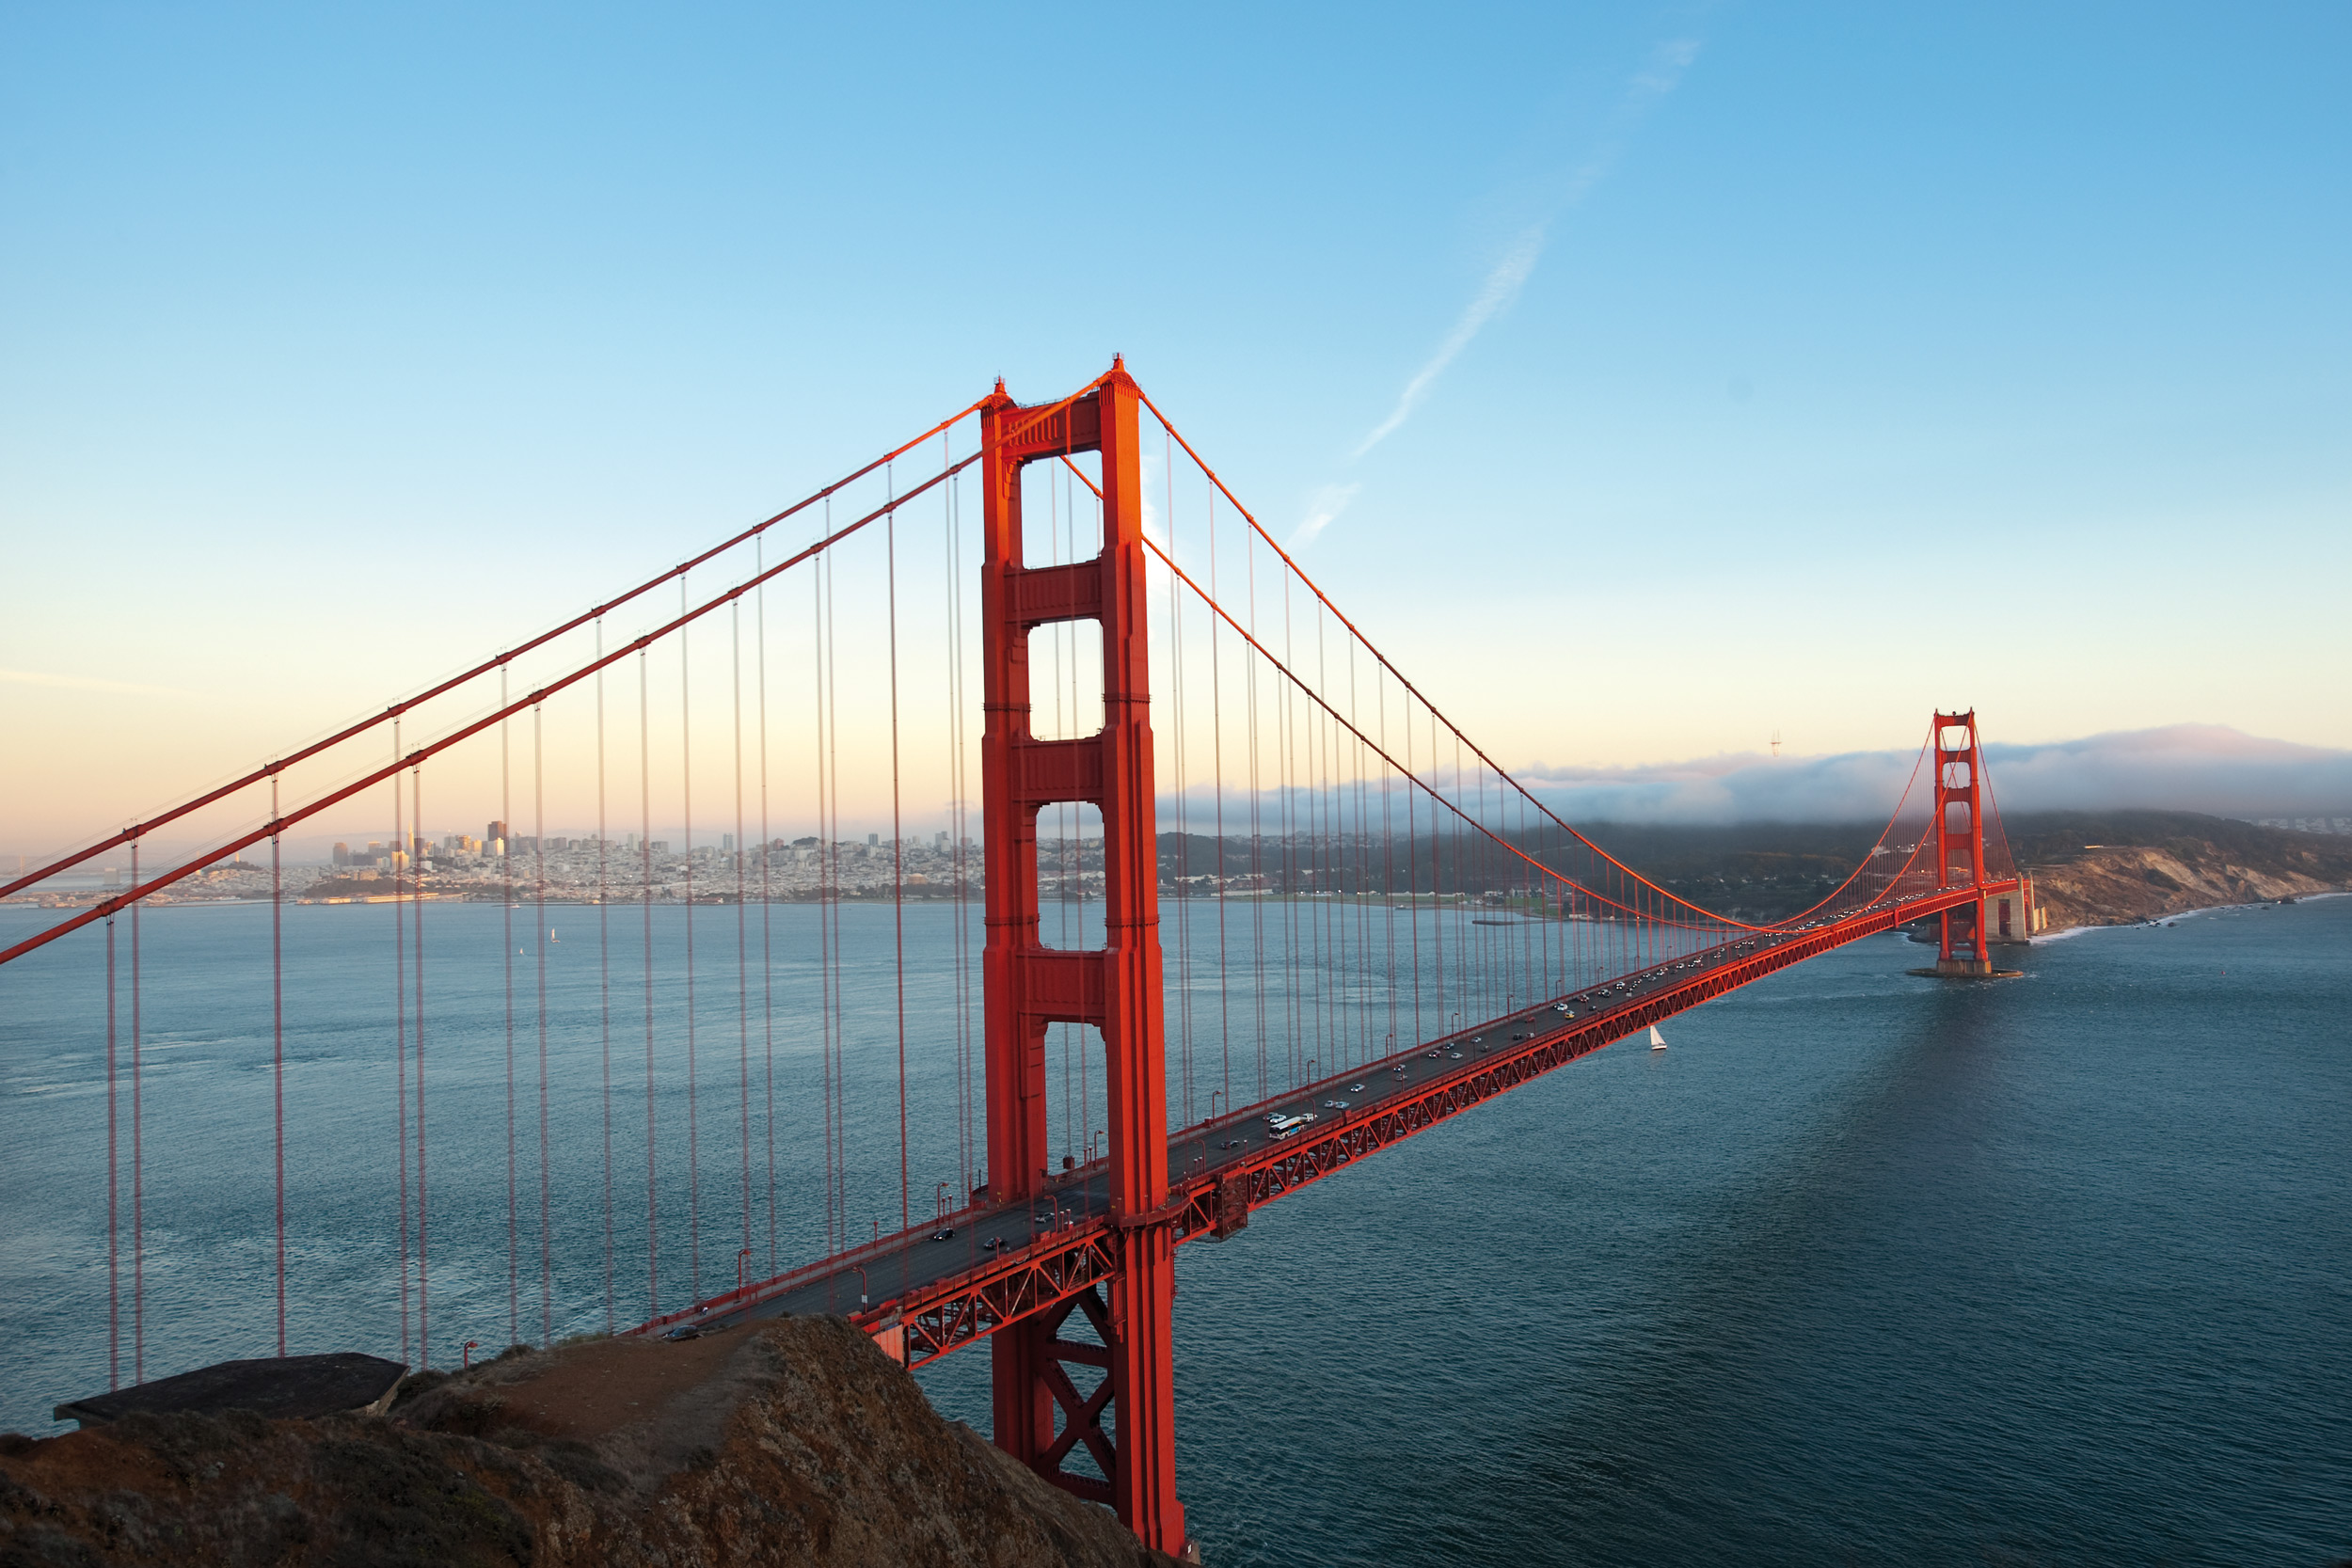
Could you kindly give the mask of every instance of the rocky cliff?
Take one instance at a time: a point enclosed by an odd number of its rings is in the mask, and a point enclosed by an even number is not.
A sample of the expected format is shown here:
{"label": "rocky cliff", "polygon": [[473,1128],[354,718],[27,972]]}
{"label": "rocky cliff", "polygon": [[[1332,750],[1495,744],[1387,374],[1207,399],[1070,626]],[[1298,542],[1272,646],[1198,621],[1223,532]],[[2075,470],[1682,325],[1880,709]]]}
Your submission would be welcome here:
{"label": "rocky cliff", "polygon": [[2273,830],[2196,814],[2129,812],[2097,815],[2053,814],[2011,822],[2011,842],[2019,862],[2032,870],[2037,898],[2049,916],[2048,928],[2127,923],[2173,915],[2197,908],[2301,896],[2352,887],[2352,839]]}
{"label": "rocky cliff", "polygon": [[0,1438],[0,1568],[27,1564],[333,1564],[759,1565],[1146,1565],[1174,1560],[1143,1548],[1107,1512],[1067,1496],[932,1410],[914,1380],[842,1320],[804,1318],[736,1329],[685,1343],[596,1338],[545,1353],[517,1351],[465,1374],[413,1378],[387,1416],[275,1421],[252,1414],[141,1416],[50,1439]]}

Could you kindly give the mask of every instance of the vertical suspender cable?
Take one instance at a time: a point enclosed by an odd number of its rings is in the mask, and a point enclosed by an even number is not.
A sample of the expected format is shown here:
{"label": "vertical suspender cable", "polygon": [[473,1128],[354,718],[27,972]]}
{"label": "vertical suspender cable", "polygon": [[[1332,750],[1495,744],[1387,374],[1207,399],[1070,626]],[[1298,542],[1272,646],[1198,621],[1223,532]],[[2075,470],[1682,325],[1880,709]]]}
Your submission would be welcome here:
{"label": "vertical suspender cable", "polygon": [[1407,783],[1404,790],[1407,822],[1407,869],[1406,883],[1410,938],[1409,952],[1412,978],[1413,1020],[1411,1041],[1417,1045],[1423,1037],[1422,1001],[1422,974],[1419,938],[1419,881],[1417,791],[1411,784],[1419,778],[1413,761],[1413,729],[1410,692],[1400,694],[1401,728],[1405,737],[1405,770]]}
{"label": "vertical suspender cable", "polygon": [[[516,956],[512,928],[514,899],[512,858],[516,836],[511,806],[511,742],[507,719],[500,721],[501,782],[501,818],[499,823],[501,886],[502,958],[504,983],[504,1068],[507,1205],[508,1209],[510,1343],[519,1343],[519,1256],[514,1053],[513,958]],[[501,666],[501,710],[508,706],[508,670]]]}
{"label": "vertical suspender cable", "polygon": [[[429,1370],[429,1187],[427,1171],[424,952],[422,929],[421,868],[412,880],[413,948],[415,1000],[415,1106],[418,1238],[418,1323],[420,1365]],[[421,838],[421,763],[411,768],[411,826]]]}
{"label": "vertical suspender cable", "polygon": [[[1282,1073],[1285,1079],[1298,1078],[1298,1040],[1306,1024],[1306,990],[1297,979],[1302,946],[1298,944],[1298,689],[1294,682],[1282,682],[1282,953],[1285,960],[1284,986],[1289,993],[1289,1036],[1282,1052]],[[1288,666],[1299,652],[1292,603],[1292,574],[1282,573],[1282,659]]]}
{"label": "vertical suspender cable", "polygon": [[279,782],[274,770],[271,777],[271,906],[274,1158],[276,1275],[277,1353],[279,1357],[286,1355],[286,1262],[284,1175],[285,1154],[282,955],[282,871],[279,832]]}
{"label": "vertical suspender cable", "polygon": [[849,1231],[846,1136],[847,1075],[840,888],[838,740],[839,716],[833,559],[830,550],[822,556],[822,615],[825,746],[821,754],[831,815],[826,835],[831,854],[824,909],[830,931],[826,952],[831,1047],[830,1095],[827,1105],[835,1162],[828,1176],[838,1233],[846,1245]]}
{"label": "vertical suspender cable", "polygon": [[[1182,596],[1176,573],[1168,573],[1170,610],[1168,622],[1175,712],[1173,742],[1177,809],[1177,907],[1179,1051],[1183,1080],[1183,1117],[1188,1125],[1195,1119],[1195,1060],[1193,1034],[1190,937],[1192,929],[1186,736],[1187,707]],[[1167,526],[1171,560],[1178,546],[1171,442],[1164,426],[1164,462],[1166,466]]]}
{"label": "vertical suspender cable", "polygon": [[[1264,959],[1263,847],[1259,743],[1258,681],[1260,661],[1254,649],[1247,651],[1245,689],[1248,706],[1247,752],[1249,781],[1249,805],[1253,979],[1257,1017],[1257,1088],[1261,1099],[1269,1092]],[[1257,638],[1254,538],[1244,533],[1248,615],[1252,638]]]}
{"label": "vertical suspender cable", "polygon": [[[952,482],[942,494],[946,596],[946,618],[947,657],[948,831],[951,838],[950,860],[954,891],[950,926],[954,956],[957,1058],[958,1208],[969,1200],[976,1182],[971,1115],[972,1085],[968,1019],[967,923],[963,862],[963,754],[960,534],[956,513],[960,487]],[[948,436],[942,433],[942,470],[951,467],[952,452]]]}
{"label": "vertical suspender cable", "polygon": [[[818,891],[818,922],[819,943],[820,1102],[824,1156],[824,1196],[827,1253],[838,1250],[834,1177],[839,1163],[834,1139],[833,1097],[834,1058],[830,906],[833,871],[833,850],[826,768],[826,677],[825,563],[820,558],[812,576],[813,680],[812,692],[816,732],[810,752],[815,764]],[[830,537],[830,504],[828,500],[827,531]]]}
{"label": "vertical suspender cable", "polygon": [[[1382,910],[1388,979],[1387,1038],[1392,1043],[1398,1028],[1399,990],[1396,969],[1397,950],[1394,922],[1396,885],[1394,858],[1391,770],[1384,761],[1378,768],[1378,790],[1382,828]],[[1375,674],[1377,704],[1379,750],[1384,753],[1389,751],[1385,672],[1375,665]]]}
{"label": "vertical suspender cable", "polygon": [[740,600],[730,604],[731,660],[731,692],[735,805],[734,864],[738,925],[739,1083],[742,1227],[742,1242],[738,1276],[746,1276],[753,1247],[752,1144],[750,1102],[748,965],[748,927],[745,823],[743,793],[740,645]]}
{"label": "vertical suspender cable", "polygon": [[607,756],[602,617],[596,618],[596,645],[599,665],[596,679],[597,772],[597,882],[603,1178],[603,1252],[605,1317],[608,1335],[617,1327],[614,1291],[614,1225],[612,1103],[612,1030],[610,986],[610,953],[609,839],[607,788]]}
{"label": "vertical suspender cable", "polygon": [[833,1093],[834,1142],[840,1162],[834,1174],[840,1230],[846,1245],[850,1231],[846,1112],[848,1093],[846,1012],[839,832],[842,798],[838,771],[839,704],[837,687],[837,616],[834,605],[833,558],[829,550],[824,558],[827,708],[828,733],[826,753],[834,849],[830,908],[834,1064]]}
{"label": "vertical suspender cable", "polygon": [[[695,1004],[694,889],[691,748],[691,664],[688,628],[679,627],[681,713],[680,719],[683,842],[685,875],[684,939],[685,1030],[687,1050],[686,1100],[688,1112],[690,1300],[703,1299],[699,1257],[699,1171],[697,1037]],[[681,613],[689,608],[686,577],[680,572]]]}
{"label": "vertical suspender cable", "polygon": [[106,1112],[109,1316],[109,1391],[119,1387],[119,1280],[116,1053],[117,1054],[115,958],[116,942],[114,916],[105,919],[105,996],[106,1034],[104,1062],[106,1087]]}
{"label": "vertical suspender cable", "polygon": [[833,603],[833,551],[826,553],[826,768],[831,773],[833,799],[833,1147],[840,1157],[840,1166],[833,1174],[842,1223],[842,1243],[850,1243],[850,995],[842,979],[842,660],[836,638],[841,624]]}
{"label": "vertical suspender cable", "polygon": [[774,1105],[771,840],[769,784],[769,752],[767,722],[764,591],[764,538],[755,542],[755,575],[762,579],[755,593],[755,640],[758,764],[761,834],[763,1036],[765,1072],[765,1112],[769,1275],[779,1273]]}
{"label": "vertical suspender cable", "polygon": [[[407,1109],[408,1100],[408,1068],[406,1006],[405,918],[402,904],[402,838],[404,816],[399,777],[391,777],[395,824],[390,840],[395,942],[396,1040],[396,1145],[399,1186],[398,1251],[403,1362],[411,1355],[409,1269],[410,1261]],[[393,721],[392,750],[395,765],[400,758],[400,720]]]}
{"label": "vertical suspender cable", "polygon": [[[1223,832],[1222,802],[1220,636],[1217,623],[1213,617],[1209,623],[1212,669],[1213,796],[1215,803],[1215,873],[1212,881],[1217,902],[1218,953],[1218,990],[1221,1047],[1221,1090],[1226,1107],[1232,1105],[1230,1020],[1230,982],[1227,973],[1227,930],[1225,892],[1227,850]],[[1207,525],[1210,598],[1216,599],[1216,562],[1215,515],[1215,493],[1209,495]]]}
{"label": "vertical suspender cable", "polygon": [[650,825],[650,742],[648,652],[639,648],[641,765],[641,832],[639,835],[644,1004],[644,1066],[645,1105],[647,1317],[660,1313],[655,1005],[655,978],[652,927],[653,896]]}
{"label": "vertical suspender cable", "polygon": [[[1315,916],[1320,955],[1327,936],[1327,971],[1318,977],[1318,1027],[1315,1038],[1316,1053],[1310,1062],[1330,1059],[1342,1027],[1345,990],[1344,927],[1335,905],[1341,881],[1337,873],[1342,851],[1336,766],[1338,737],[1335,718],[1327,710],[1313,750],[1317,782],[1316,794],[1319,825],[1318,854],[1321,897]],[[1316,626],[1317,689],[1327,698],[1329,688],[1323,610],[1318,606]],[[1327,1011],[1320,1006],[1327,980],[1330,1005]]]}
{"label": "vertical suspender cable", "polygon": [[552,1346],[551,1176],[550,1164],[548,999],[547,967],[552,933],[547,923],[546,838],[544,814],[543,705],[533,704],[533,769],[535,925],[534,947],[536,955],[539,1171],[541,1193],[540,1233],[541,1237],[543,1345]]}
{"label": "vertical suspender cable", "polygon": [[[409,1231],[409,1184],[407,1109],[408,1103],[405,924],[402,901],[404,856],[404,824],[400,782],[396,772],[391,778],[394,813],[390,863],[393,875],[393,913],[395,928],[396,1029],[397,1055],[397,1140],[400,1202],[398,1223],[403,1361],[410,1355]],[[392,727],[392,756],[396,766],[401,756],[401,721],[395,718]]]}
{"label": "vertical suspender cable", "polygon": [[[893,843],[893,895],[898,1054],[898,1090],[902,1197],[902,1229],[911,1228],[911,1172],[909,1152],[906,1073],[906,1038],[903,841],[901,804],[896,597],[895,510],[885,514],[886,588],[888,606]],[[886,494],[895,499],[895,474],[886,467]]]}
{"label": "vertical suspender cable", "polygon": [[[131,905],[132,1241],[134,1285],[133,1327],[135,1385],[143,1383],[144,1323],[143,1143],[142,980],[139,901]],[[132,887],[139,886],[139,844],[135,835],[130,847]]]}
{"label": "vertical suspender cable", "polygon": [[[1370,816],[1366,787],[1367,747],[1364,742],[1358,702],[1359,691],[1356,640],[1352,634],[1348,645],[1348,723],[1354,736],[1350,753],[1353,769],[1352,790],[1355,805],[1356,870],[1353,879],[1353,905],[1357,912],[1359,995],[1373,971],[1370,913],[1364,901],[1370,885]],[[1375,1019],[1369,1006],[1359,1006],[1359,1027],[1350,1042],[1361,1058],[1368,1057]]]}

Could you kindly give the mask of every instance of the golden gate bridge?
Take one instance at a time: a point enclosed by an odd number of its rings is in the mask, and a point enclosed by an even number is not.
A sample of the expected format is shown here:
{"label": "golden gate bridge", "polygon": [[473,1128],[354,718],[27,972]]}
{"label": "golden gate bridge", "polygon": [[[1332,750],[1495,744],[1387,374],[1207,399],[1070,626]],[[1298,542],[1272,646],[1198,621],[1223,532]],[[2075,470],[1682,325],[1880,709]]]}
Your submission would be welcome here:
{"label": "golden gate bridge", "polygon": [[[268,925],[242,969],[209,983],[266,1000],[270,1094],[250,1167],[224,1127],[218,1158],[265,1191],[277,1354],[289,1347],[289,1153],[368,1127],[387,1204],[373,1227],[404,1363],[451,1359],[448,1275],[504,1279],[510,1336],[530,1339],[526,1280],[536,1274],[541,1341],[586,1314],[611,1332],[682,1335],[781,1313],[843,1311],[907,1366],[988,1342],[997,1445],[1172,1554],[1188,1544],[1176,1482],[1175,1248],[1243,1230],[1253,1210],[1733,988],[1861,938],[1935,917],[1941,975],[1991,975],[1990,938],[2028,928],[1970,712],[1937,713],[1883,833],[1842,884],[1794,918],[1752,923],[1697,906],[1611,857],[1480,748],[1325,594],[1118,363],[1075,393],[1038,405],[993,392],[809,497],[574,618],[246,773],[17,876],[0,896],[36,894],[104,856],[129,857],[129,885],[74,900],[0,956],[0,977],[23,975],[67,936],[102,941],[106,1159],[107,1356],[112,1385],[144,1381],[155,1225],[145,1196],[150,1035],[142,913],[265,849]],[[389,829],[342,918],[366,922],[367,970],[391,1005],[365,1030],[388,1094],[310,1128],[286,1080],[310,987],[288,983],[286,835],[364,821]],[[596,980],[550,985],[551,907],[593,908]],[[496,986],[449,905],[470,895],[502,910]],[[424,832],[427,812],[492,821],[492,841],[454,854]],[[457,1148],[437,1140],[453,1070],[469,1086]],[[484,1119],[471,1089],[502,1067],[503,1114]],[[548,832],[549,795],[561,819],[596,821],[576,843]],[[294,1327],[307,1343],[348,1332],[326,1320]],[[859,846],[843,824],[888,820]]]}

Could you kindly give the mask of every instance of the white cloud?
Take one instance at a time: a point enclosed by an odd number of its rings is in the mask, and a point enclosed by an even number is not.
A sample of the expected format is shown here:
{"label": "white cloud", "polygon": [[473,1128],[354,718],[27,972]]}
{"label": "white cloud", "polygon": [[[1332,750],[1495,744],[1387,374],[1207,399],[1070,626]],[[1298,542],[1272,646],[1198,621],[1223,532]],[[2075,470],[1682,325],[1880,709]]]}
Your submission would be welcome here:
{"label": "white cloud", "polygon": [[[2265,739],[2218,726],[2182,725],[2034,745],[1987,743],[1985,771],[2003,813],[2140,808],[2197,811],[2225,816],[2352,815],[2352,753]],[[1580,820],[1722,822],[1747,820],[1867,821],[1890,814],[1914,768],[1915,752],[1884,752],[1774,759],[1738,753],[1661,766],[1617,768],[1555,768],[1538,765],[1520,773],[1521,781],[1565,816]]]}

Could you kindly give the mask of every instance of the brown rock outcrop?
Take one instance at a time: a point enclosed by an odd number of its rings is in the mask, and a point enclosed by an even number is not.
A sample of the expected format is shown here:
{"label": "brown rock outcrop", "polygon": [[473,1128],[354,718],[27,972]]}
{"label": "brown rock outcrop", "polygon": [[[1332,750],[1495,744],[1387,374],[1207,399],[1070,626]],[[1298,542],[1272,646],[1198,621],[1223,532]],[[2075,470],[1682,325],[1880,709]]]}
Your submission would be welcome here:
{"label": "brown rock outcrop", "polygon": [[1107,1512],[1072,1497],[933,1411],[914,1380],[843,1320],[802,1318],[733,1330],[684,1343],[596,1338],[545,1353],[517,1351],[467,1373],[413,1379],[389,1416],[272,1421],[252,1414],[144,1416],[46,1440],[0,1437],[0,1568],[35,1564],[294,1564],[800,1565],[1145,1565],[1173,1561],[1140,1545]]}
{"label": "brown rock outcrop", "polygon": [[2035,870],[2035,895],[2049,915],[2049,928],[2131,923],[2174,915],[2195,909],[2301,896],[2330,891],[2340,885],[2306,872],[2276,866],[2261,870],[2235,861],[2217,845],[2086,847],[2071,863]]}

